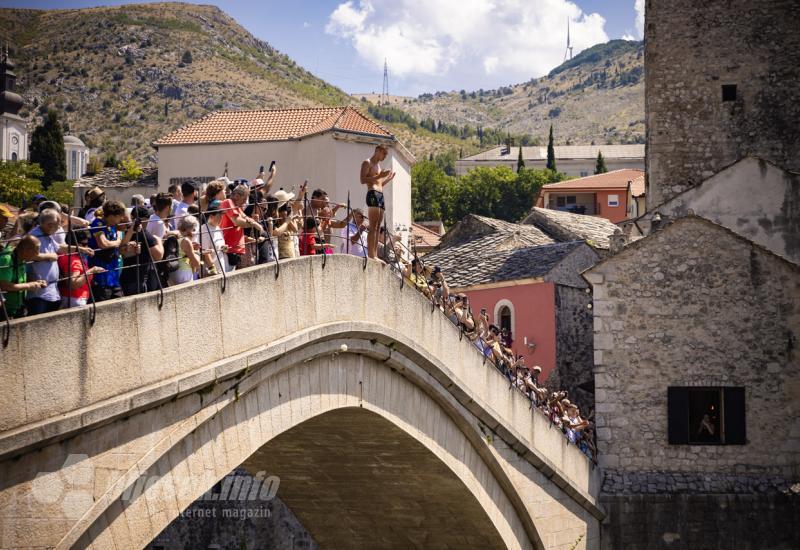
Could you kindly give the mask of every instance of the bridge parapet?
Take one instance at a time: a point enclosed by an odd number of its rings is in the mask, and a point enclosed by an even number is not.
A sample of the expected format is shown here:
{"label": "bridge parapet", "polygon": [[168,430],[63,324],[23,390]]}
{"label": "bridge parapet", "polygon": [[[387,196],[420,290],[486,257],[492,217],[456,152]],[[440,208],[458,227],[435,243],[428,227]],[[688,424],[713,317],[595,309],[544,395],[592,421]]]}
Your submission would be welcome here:
{"label": "bridge parapet", "polygon": [[10,346],[2,352],[0,408],[0,459],[17,456],[39,447],[208,387],[216,382],[239,376],[296,349],[327,341],[353,339],[367,342],[372,354],[384,354],[387,360],[396,352],[421,367],[476,418],[487,439],[498,438],[523,460],[528,462],[597,519],[603,516],[595,501],[600,476],[587,459],[542,415],[529,409],[529,402],[518,392],[510,391],[507,380],[488,363],[445,317],[411,287],[400,288],[400,281],[388,268],[371,261],[363,271],[361,258],[336,254],[328,258],[324,271],[318,258],[304,258],[283,262],[279,279],[275,280],[273,267],[261,266],[230,273],[224,293],[218,279],[208,279],[165,290],[163,307],[158,308],[158,293],[98,304],[96,324],[90,327],[86,310],[63,311],[13,322]]}

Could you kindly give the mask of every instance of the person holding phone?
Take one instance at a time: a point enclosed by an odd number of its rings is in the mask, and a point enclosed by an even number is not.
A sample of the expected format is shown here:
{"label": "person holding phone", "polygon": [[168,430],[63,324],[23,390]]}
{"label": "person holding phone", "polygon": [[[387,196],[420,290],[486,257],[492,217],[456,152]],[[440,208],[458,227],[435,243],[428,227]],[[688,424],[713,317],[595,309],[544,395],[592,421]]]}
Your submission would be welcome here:
{"label": "person holding phone", "polygon": [[143,220],[147,220],[148,212],[146,208],[138,206],[132,209],[128,218],[122,226],[124,234],[120,248],[123,266],[120,276],[120,286],[124,295],[128,296],[155,290],[159,288],[157,280],[158,276],[155,263],[162,259],[164,251],[162,240],[148,232],[143,225]]}
{"label": "person holding phone", "polygon": [[383,190],[395,177],[395,173],[390,170],[382,170],[380,164],[388,155],[388,148],[382,144],[377,146],[372,156],[361,163],[360,182],[368,187],[366,198],[368,210],[369,229],[367,239],[368,257],[377,259],[378,239],[378,232],[383,222],[385,210],[385,204]]}

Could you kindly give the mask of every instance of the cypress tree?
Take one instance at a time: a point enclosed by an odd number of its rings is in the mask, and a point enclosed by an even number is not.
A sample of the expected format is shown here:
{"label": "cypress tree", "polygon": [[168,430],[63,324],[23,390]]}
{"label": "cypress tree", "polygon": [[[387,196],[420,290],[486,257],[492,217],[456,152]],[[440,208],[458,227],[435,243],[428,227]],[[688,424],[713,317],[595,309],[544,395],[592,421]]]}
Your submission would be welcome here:
{"label": "cypress tree", "polygon": [[523,156],[522,146],[519,147],[518,162],[517,169],[517,173],[520,173],[525,167]]}
{"label": "cypress tree", "polygon": [[66,155],[64,144],[62,128],[55,111],[49,111],[44,123],[36,128],[33,133],[30,146],[30,161],[39,165],[43,169],[42,185],[46,190],[53,182],[66,180]]}
{"label": "cypress tree", "polygon": [[596,166],[594,173],[595,175],[598,174],[606,173],[608,170],[606,166],[604,158],[600,150],[597,157]]}
{"label": "cypress tree", "polygon": [[549,132],[549,136],[547,150],[547,161],[546,168],[555,171],[557,171],[555,155],[554,148],[554,144],[553,125],[551,124]]}

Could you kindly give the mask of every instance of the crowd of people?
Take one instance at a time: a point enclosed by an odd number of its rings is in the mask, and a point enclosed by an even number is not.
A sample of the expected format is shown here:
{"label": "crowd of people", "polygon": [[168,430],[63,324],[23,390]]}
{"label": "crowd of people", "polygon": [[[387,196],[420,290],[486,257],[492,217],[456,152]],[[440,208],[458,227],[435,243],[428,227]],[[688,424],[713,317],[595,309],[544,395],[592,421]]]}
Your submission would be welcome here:
{"label": "crowd of people", "polygon": [[[527,368],[523,355],[514,355],[511,332],[492,323],[485,309],[474,317],[466,294],[450,292],[444,273],[437,267],[427,266],[383,224],[383,196],[379,190],[394,176],[369,160],[362,165],[362,183],[368,184],[368,218],[361,209],[331,202],[323,188],[309,193],[304,182],[296,193],[282,189],[272,192],[278,168],[274,164],[251,181],[220,178],[203,185],[188,181],[147,198],[134,194],[130,205],[107,199],[102,188],[88,189],[79,212],[38,195],[13,221],[9,210],[0,206],[0,230],[8,227],[0,237],[0,320],[19,318],[154,291],[246,267],[308,255],[343,253],[380,260],[423,295],[461,330],[486,360],[490,361],[509,379],[509,387],[523,392],[535,409],[542,412],[594,461],[596,455],[591,421],[581,417],[578,407],[567,399],[565,392],[550,391],[539,380],[541,367]],[[377,148],[378,161],[383,153]]]}
{"label": "crowd of people", "polygon": [[509,330],[492,323],[486,310],[482,308],[477,316],[473,315],[468,296],[463,293],[451,293],[444,274],[438,266],[425,266],[423,259],[413,258],[407,264],[400,255],[400,260],[405,278],[453,323],[487,360],[491,361],[499,371],[505,375],[509,382],[509,389],[516,388],[530,400],[531,407],[548,416],[554,427],[561,429],[572,443],[576,445],[595,462],[597,453],[594,440],[593,410],[586,418],[582,417],[578,406],[570,401],[565,391],[552,391],[538,380],[543,370],[538,366],[528,367],[525,363],[525,357],[512,351],[513,339]]}

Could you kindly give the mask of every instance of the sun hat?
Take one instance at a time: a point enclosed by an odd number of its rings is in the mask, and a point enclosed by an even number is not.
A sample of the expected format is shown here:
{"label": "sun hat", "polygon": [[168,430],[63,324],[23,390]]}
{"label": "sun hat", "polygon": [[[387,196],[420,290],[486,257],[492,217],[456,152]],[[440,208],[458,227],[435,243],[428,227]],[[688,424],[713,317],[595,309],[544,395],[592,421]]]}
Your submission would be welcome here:
{"label": "sun hat", "polygon": [[295,194],[286,191],[282,189],[278,191],[274,195],[278,200],[278,208],[281,208],[285,204],[295,198]]}

